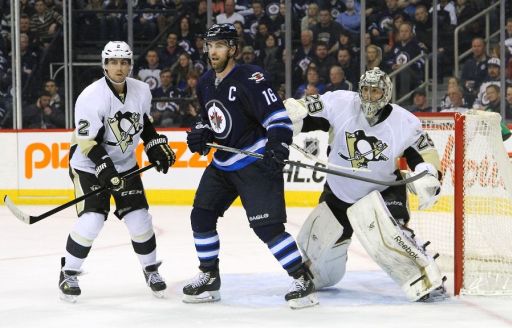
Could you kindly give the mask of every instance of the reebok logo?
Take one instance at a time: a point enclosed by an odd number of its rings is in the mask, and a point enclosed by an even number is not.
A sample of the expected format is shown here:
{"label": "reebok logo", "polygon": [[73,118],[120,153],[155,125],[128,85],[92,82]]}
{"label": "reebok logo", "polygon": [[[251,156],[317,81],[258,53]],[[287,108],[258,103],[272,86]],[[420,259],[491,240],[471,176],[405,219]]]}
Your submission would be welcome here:
{"label": "reebok logo", "polygon": [[265,214],[260,214],[253,216],[249,217],[249,220],[250,222],[264,219],[269,218],[269,214],[267,213],[263,213]]}
{"label": "reebok logo", "polygon": [[411,247],[406,244],[402,239],[401,237],[397,235],[394,239],[397,243],[413,260],[417,260],[418,258],[418,253],[414,252],[411,248]]}

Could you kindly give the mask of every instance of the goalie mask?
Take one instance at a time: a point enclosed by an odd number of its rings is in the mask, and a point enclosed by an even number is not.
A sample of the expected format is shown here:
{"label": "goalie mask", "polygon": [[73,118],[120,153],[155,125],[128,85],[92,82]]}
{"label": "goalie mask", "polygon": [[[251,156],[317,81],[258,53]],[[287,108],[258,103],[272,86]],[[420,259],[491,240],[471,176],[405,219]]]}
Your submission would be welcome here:
{"label": "goalie mask", "polygon": [[102,52],[102,67],[104,71],[104,74],[109,81],[116,84],[124,83],[124,81],[120,82],[116,82],[111,79],[108,75],[106,70],[107,68],[107,64],[109,59],[128,59],[130,63],[130,70],[128,76],[130,75],[133,68],[133,53],[130,47],[126,42],[122,41],[109,41],[105,46]]}
{"label": "goalie mask", "polygon": [[[361,101],[361,107],[364,114],[368,120],[373,120],[379,110],[385,106],[390,102],[392,95],[392,83],[388,75],[378,67],[376,67],[371,70],[366,71],[360,78],[359,87],[359,94]],[[373,93],[375,87],[381,90]]]}

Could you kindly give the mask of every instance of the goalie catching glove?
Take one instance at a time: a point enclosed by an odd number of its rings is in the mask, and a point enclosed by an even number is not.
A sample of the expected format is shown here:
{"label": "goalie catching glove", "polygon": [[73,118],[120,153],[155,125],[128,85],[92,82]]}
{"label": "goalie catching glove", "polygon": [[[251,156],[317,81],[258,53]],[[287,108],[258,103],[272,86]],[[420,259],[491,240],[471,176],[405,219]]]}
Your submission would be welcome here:
{"label": "goalie catching glove", "polygon": [[101,160],[102,162],[97,165],[95,169],[96,173],[96,177],[97,177],[101,186],[113,191],[119,191],[123,189],[125,184],[125,180],[120,176],[115,167],[110,157],[104,156]]}
{"label": "goalie catching glove", "polygon": [[417,164],[413,173],[408,173],[408,177],[411,177],[421,173],[426,170],[430,173],[417,180],[411,183],[407,184],[409,191],[418,196],[419,200],[419,209],[422,210],[428,209],[436,203],[440,193],[441,184],[438,178],[438,173],[434,166],[428,163],[425,162]]}
{"label": "goalie catching glove", "polygon": [[157,135],[156,137],[148,141],[145,145],[145,151],[147,155],[150,162],[156,164],[156,168],[158,172],[163,172],[165,175],[168,171],[169,167],[173,165],[175,161],[175,154],[168,144],[168,138],[164,135]]}

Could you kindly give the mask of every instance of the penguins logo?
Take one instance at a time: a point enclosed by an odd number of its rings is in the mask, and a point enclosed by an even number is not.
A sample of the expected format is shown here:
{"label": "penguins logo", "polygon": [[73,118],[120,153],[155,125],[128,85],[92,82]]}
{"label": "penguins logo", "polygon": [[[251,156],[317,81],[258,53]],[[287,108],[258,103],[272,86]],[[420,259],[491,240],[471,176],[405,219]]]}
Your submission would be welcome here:
{"label": "penguins logo", "polygon": [[105,142],[110,145],[119,146],[124,154],[129,145],[133,145],[133,136],[140,132],[144,126],[139,122],[140,117],[140,113],[135,113],[129,112],[123,113],[119,111],[115,113],[114,117],[107,119],[109,126],[113,133],[116,138],[117,142]]}
{"label": "penguins logo", "polygon": [[370,161],[385,161],[389,159],[382,152],[389,146],[373,136],[366,136],[364,130],[357,130],[353,133],[349,132],[345,132],[346,136],[346,142],[349,154],[347,156],[339,152],[338,155],[344,159],[351,162],[352,167],[357,168],[367,168]]}

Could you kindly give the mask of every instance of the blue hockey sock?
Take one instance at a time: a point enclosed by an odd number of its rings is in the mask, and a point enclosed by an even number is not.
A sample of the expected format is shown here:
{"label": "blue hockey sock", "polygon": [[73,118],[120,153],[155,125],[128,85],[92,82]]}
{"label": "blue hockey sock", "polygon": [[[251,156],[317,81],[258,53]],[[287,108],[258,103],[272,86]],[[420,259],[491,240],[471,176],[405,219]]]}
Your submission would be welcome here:
{"label": "blue hockey sock", "polygon": [[274,256],[279,262],[282,266],[290,275],[298,269],[302,264],[302,257],[299,251],[296,243],[294,239],[291,235],[286,232],[283,232],[272,240],[267,245]]}
{"label": "blue hockey sock", "polygon": [[198,233],[194,232],[194,241],[196,250],[200,263],[200,270],[207,269],[216,268],[218,261],[217,261],[219,253],[220,246],[219,237],[216,230],[204,233]]}

